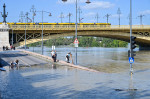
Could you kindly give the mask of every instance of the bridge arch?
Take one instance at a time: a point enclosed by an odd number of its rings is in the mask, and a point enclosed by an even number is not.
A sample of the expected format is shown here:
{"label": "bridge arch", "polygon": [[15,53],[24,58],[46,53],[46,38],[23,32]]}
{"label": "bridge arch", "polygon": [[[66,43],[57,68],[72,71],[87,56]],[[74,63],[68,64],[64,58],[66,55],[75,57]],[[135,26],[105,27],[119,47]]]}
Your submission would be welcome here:
{"label": "bridge arch", "polygon": [[[102,37],[116,39],[128,42],[130,42],[130,34],[129,32],[125,32],[111,31],[102,31],[90,30],[88,31],[78,31],[78,36],[87,36]],[[65,31],[58,33],[50,33],[47,31],[45,31],[44,34],[43,38],[44,42],[46,40],[59,38],[60,37],[73,36],[75,35],[75,31]],[[137,37],[136,41],[138,45],[150,46],[148,45],[150,45],[150,41],[149,32],[143,32],[145,33],[140,32],[138,33],[133,33],[134,34],[132,35]],[[27,35],[28,35],[26,42],[26,44],[29,44],[41,41],[41,34],[40,32],[42,31],[40,31],[36,33],[28,33],[30,32],[29,30]],[[14,45],[17,46],[21,46],[25,45],[25,41],[21,41],[19,42],[18,42]],[[143,35],[139,34],[140,33],[144,34]],[[23,35],[22,39],[24,37]],[[32,37],[33,35],[34,37],[34,38]],[[148,36],[145,36],[146,35]]]}

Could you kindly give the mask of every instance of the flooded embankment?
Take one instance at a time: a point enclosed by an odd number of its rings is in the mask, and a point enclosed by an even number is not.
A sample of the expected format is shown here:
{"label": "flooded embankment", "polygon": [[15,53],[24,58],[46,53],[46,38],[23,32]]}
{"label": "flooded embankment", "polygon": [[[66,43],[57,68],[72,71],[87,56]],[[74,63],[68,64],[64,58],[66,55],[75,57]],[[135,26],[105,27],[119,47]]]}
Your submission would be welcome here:
{"label": "flooded embankment", "polygon": [[[150,52],[143,52],[138,51],[135,58],[135,62],[133,65],[134,73],[131,77],[129,74],[129,66],[127,54],[127,49],[95,49],[91,48],[87,49],[79,49],[78,56],[78,64],[94,69],[101,71],[99,72],[92,72],[79,69],[71,67],[61,64],[53,64],[51,61],[47,64],[42,64],[34,66],[28,67],[23,67],[18,70],[14,69],[15,70],[9,70],[5,72],[0,71],[0,97],[3,99],[42,99],[40,98],[47,99],[104,99],[150,99],[150,91],[149,86],[150,88],[150,82],[149,78],[150,74],[150,64],[149,66],[150,58]],[[67,52],[71,51],[74,56],[73,49],[67,49],[69,50],[61,49],[57,49],[58,58],[61,60],[65,60],[64,57]],[[44,54],[50,56],[49,48],[46,48]]]}

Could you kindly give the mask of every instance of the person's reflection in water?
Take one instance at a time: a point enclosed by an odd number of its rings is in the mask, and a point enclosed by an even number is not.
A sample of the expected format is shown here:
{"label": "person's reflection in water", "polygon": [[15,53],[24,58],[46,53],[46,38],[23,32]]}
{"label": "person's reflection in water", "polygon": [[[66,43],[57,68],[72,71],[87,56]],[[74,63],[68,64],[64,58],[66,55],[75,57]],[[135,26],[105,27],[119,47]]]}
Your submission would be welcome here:
{"label": "person's reflection in water", "polygon": [[57,69],[56,64],[52,64],[52,69]]}

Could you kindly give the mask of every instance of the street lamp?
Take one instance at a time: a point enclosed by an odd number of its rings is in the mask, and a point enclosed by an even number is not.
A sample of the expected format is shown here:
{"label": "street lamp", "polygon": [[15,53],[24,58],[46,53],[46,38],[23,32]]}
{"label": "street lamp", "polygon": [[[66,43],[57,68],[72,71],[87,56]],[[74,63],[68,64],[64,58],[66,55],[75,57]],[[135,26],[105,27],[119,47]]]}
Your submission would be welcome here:
{"label": "street lamp", "polygon": [[[76,24],[75,28],[76,26],[75,33],[75,39],[77,39],[77,7],[78,9],[77,2],[79,0],[76,0]],[[77,47],[75,47],[76,57],[75,65],[76,64],[77,66]],[[86,2],[87,4],[91,3],[90,0],[87,0]],[[67,0],[62,0],[63,2],[67,2]]]}
{"label": "street lamp", "polygon": [[49,13],[49,16],[52,16],[50,12],[45,11],[41,10],[43,11],[36,11],[38,12],[42,12],[42,45],[41,43],[42,51],[42,56],[43,54],[43,13],[46,12],[44,13]]}
{"label": "street lamp", "polygon": [[26,23],[28,23],[28,18],[29,20],[28,15],[30,13],[26,12],[25,17],[25,51],[26,49]]}
{"label": "street lamp", "polygon": [[117,13],[119,17],[119,28],[120,26],[120,16],[121,12],[120,8],[118,8]]}
{"label": "street lamp", "polygon": [[36,14],[36,8],[35,10],[34,5],[32,5],[32,9],[31,7],[30,12],[32,12],[32,17],[33,23],[34,25],[34,17]]}
{"label": "street lamp", "polygon": [[[28,19],[29,19],[31,23],[33,21],[28,17],[29,13],[27,11],[25,15],[24,16],[22,12],[21,19],[19,19],[19,22],[22,22],[22,19],[25,18],[25,51],[26,49],[26,24],[28,23]],[[12,30],[12,32],[13,32],[13,31]]]}

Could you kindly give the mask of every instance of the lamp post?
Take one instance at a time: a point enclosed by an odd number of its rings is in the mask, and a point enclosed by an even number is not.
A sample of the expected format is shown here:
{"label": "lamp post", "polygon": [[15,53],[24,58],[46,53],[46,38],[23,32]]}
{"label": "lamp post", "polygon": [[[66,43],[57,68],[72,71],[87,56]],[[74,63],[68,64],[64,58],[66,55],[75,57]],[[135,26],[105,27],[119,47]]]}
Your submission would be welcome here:
{"label": "lamp post", "polygon": [[120,26],[120,16],[121,12],[120,8],[118,8],[117,13],[119,17],[119,28]]}
{"label": "lamp post", "polygon": [[70,22],[70,17],[73,15],[70,13],[68,14],[69,18],[69,24]]}
{"label": "lamp post", "polygon": [[[75,32],[75,39],[77,39],[77,9],[78,11],[77,7],[78,8],[77,4],[78,2],[77,1],[79,0],[76,0],[76,19]],[[77,47],[75,47],[76,59],[75,63],[77,66]],[[86,2],[87,4],[91,3],[90,0],[87,0]],[[66,2],[68,0],[63,0],[61,1]]]}
{"label": "lamp post", "polygon": [[25,51],[26,49],[26,23],[28,23],[28,14],[30,13],[26,12],[25,17]]}
{"label": "lamp post", "polygon": [[32,5],[32,9],[31,7],[30,12],[32,12],[32,17],[33,23],[34,25],[34,17],[36,14],[36,8],[35,10],[34,5]]}
{"label": "lamp post", "polygon": [[49,16],[52,16],[50,12],[45,11],[41,10],[43,11],[38,11],[36,12],[41,12],[42,14],[42,45],[41,43],[42,51],[42,56],[43,54],[43,13],[46,12],[44,13],[49,13]]}

